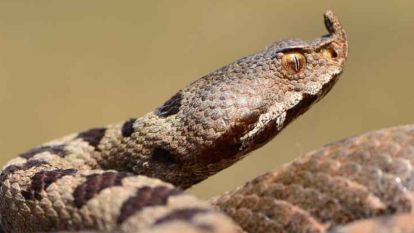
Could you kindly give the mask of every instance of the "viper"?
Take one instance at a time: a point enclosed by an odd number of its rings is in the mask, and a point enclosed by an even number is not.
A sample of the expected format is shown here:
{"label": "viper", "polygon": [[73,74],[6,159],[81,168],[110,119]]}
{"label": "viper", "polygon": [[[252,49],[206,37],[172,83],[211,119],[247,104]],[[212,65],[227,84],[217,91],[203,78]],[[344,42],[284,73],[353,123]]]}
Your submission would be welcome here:
{"label": "viper", "polygon": [[[273,43],[263,50],[240,59],[198,79],[179,91],[155,110],[141,117],[131,118],[123,122],[91,129],[49,142],[25,152],[6,164],[0,175],[0,214],[2,231],[16,233],[90,230],[104,232],[238,232],[242,229],[220,211],[182,191],[240,160],[247,154],[267,143],[290,123],[328,93],[339,78],[346,60],[348,47],[345,33],[338,19],[331,10],[324,14],[328,34],[313,40],[288,39]],[[257,222],[258,229],[265,224]]]}

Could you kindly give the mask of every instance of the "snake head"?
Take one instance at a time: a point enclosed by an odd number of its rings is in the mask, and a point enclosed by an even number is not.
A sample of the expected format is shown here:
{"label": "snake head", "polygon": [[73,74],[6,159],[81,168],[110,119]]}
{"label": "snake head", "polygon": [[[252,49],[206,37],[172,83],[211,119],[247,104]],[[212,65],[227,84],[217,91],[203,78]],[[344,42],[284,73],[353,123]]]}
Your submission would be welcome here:
{"label": "snake head", "polygon": [[265,88],[261,96],[264,111],[254,115],[258,116],[253,128],[249,130],[241,139],[242,145],[240,151],[246,153],[262,145],[267,142],[293,120],[307,110],[315,103],[327,94],[336,82],[344,67],[348,52],[348,46],[346,34],[339,20],[332,11],[327,10],[324,16],[325,26],[329,33],[321,37],[310,41],[306,41],[298,39],[289,39],[280,41],[273,44],[257,55],[259,58],[255,57],[246,59],[247,63],[257,60],[261,63],[268,64],[270,72],[257,72],[263,82],[267,84],[270,88]]}
{"label": "snake head", "polygon": [[[313,40],[307,41],[296,39],[287,39],[274,43],[257,53],[240,59],[213,72],[195,81],[175,95],[153,113],[167,126],[161,135],[169,135],[161,138],[162,150],[178,161],[176,167],[181,170],[177,173],[196,177],[195,174],[202,174],[200,180],[230,165],[254,149],[263,145],[271,139],[287,125],[325,95],[337,80],[343,69],[344,63],[347,57],[347,42],[346,35],[338,19],[332,11],[326,11],[325,16],[325,24],[329,34]],[[173,167],[169,163],[167,167]]]}

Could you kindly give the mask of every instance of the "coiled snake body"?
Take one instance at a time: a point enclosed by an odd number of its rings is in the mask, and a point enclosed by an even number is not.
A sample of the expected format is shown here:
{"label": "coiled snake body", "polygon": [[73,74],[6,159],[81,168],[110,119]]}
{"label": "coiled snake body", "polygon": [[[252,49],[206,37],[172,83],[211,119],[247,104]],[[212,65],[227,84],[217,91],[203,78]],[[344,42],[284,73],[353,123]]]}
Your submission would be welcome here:
{"label": "coiled snake body", "polygon": [[[347,56],[347,42],[344,30],[332,11],[326,11],[325,22],[329,34],[311,41],[293,40],[282,40],[255,54],[243,58],[203,77],[178,92],[160,107],[140,118],[133,118],[121,123],[93,129],[50,142],[21,154],[4,167],[0,176],[0,211],[2,232],[28,232],[80,231],[107,232],[243,232],[319,232],[332,231],[345,232],[377,225],[377,221],[357,223],[340,228],[336,226],[360,219],[411,210],[412,171],[409,153],[401,152],[406,144],[397,144],[401,137],[413,132],[412,127],[383,131],[329,146],[320,151],[306,156],[282,169],[258,178],[241,188],[223,195],[211,201],[217,208],[181,191],[238,161],[249,152],[265,144],[293,120],[325,95],[337,80]],[[401,149],[384,147],[384,151],[393,151],[392,155],[376,156],[375,152],[388,138],[395,140],[389,146],[401,145]],[[402,215],[388,220],[390,228],[396,222],[404,222],[410,216]]]}
{"label": "coiled snake body", "polygon": [[414,160],[414,125],[407,125],[368,133],[330,144],[316,151],[307,154],[280,169],[265,174],[249,182],[242,187],[218,197],[213,202],[250,232],[318,232],[345,233],[414,233],[414,217],[412,213],[414,205],[414,172],[413,168]]}

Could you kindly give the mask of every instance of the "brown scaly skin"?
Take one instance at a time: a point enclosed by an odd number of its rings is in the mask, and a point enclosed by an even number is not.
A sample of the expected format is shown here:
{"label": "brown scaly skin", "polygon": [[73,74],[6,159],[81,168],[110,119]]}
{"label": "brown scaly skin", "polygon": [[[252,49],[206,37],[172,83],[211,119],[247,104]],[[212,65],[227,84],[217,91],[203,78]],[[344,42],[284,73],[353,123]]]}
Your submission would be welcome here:
{"label": "brown scaly skin", "polygon": [[50,142],[22,154],[5,166],[0,176],[0,204],[1,224],[5,232],[29,232],[71,230],[101,230],[115,232],[235,232],[239,230],[229,219],[206,204],[182,192],[174,186],[184,189],[231,165],[249,152],[268,142],[290,122],[324,96],[331,88],[342,71],[347,54],[347,43],[344,31],[333,13],[329,11],[325,15],[325,21],[329,34],[313,41],[285,40],[273,44],[262,51],[243,58],[203,77],[181,90],[163,105],[147,115],[118,124],[93,129]]}
{"label": "brown scaly skin", "polygon": [[349,224],[345,226],[339,227],[331,231],[331,233],[414,233],[414,214],[400,214],[388,217],[382,217],[365,220],[356,221],[356,222]]}
{"label": "brown scaly skin", "polygon": [[[414,218],[412,213],[414,209],[414,125],[408,125],[378,131],[347,139],[328,145],[319,150],[306,155],[281,168],[257,178],[238,189],[221,196],[212,202],[229,215],[247,231],[258,233],[262,232],[317,233],[327,232],[342,233],[414,232]],[[395,215],[395,214],[410,213],[412,214]],[[394,216],[377,218],[377,216]],[[370,219],[363,221],[357,220]]]}

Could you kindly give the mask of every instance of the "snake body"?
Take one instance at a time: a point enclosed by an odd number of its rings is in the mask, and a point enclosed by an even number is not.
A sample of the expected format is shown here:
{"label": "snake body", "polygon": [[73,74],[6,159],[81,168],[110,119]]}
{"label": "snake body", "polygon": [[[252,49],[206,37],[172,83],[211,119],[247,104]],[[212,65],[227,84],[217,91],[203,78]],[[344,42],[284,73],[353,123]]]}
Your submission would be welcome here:
{"label": "snake body", "polygon": [[236,221],[248,232],[291,232],[300,233],[304,232],[321,233],[394,233],[414,233],[414,217],[412,213],[414,206],[414,125],[407,125],[372,132],[342,140],[328,145],[318,150],[307,154],[280,169],[265,174],[253,180],[242,187],[216,198],[213,202]]}
{"label": "snake body", "polygon": [[242,58],[195,81],[178,92],[161,106],[146,115],[120,123],[92,129],[49,142],[23,153],[4,167],[0,175],[0,214],[2,231],[15,233],[87,230],[105,232],[236,232],[241,231],[229,218],[209,205],[181,191],[240,160],[249,152],[265,144],[293,120],[308,109],[329,91],[342,71],[347,55],[347,42],[344,30],[334,14],[329,10],[325,15],[325,23],[329,34],[311,41],[292,39],[279,41],[252,55]]}

